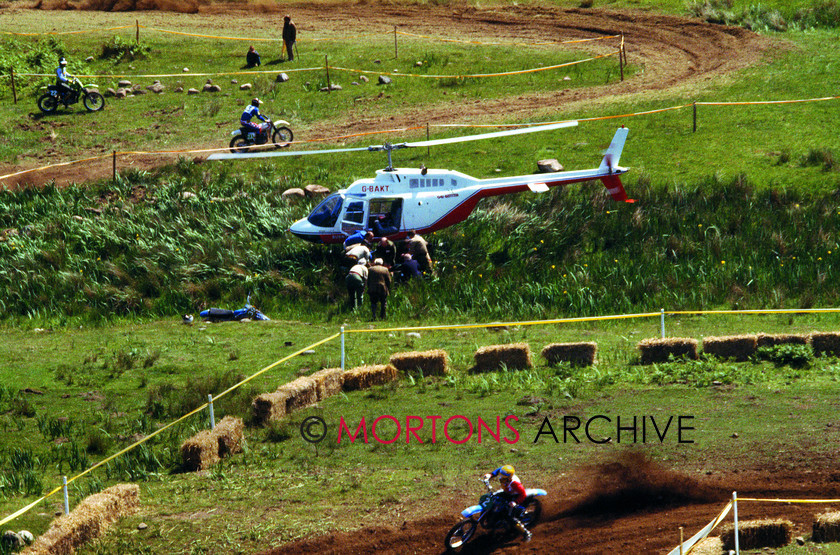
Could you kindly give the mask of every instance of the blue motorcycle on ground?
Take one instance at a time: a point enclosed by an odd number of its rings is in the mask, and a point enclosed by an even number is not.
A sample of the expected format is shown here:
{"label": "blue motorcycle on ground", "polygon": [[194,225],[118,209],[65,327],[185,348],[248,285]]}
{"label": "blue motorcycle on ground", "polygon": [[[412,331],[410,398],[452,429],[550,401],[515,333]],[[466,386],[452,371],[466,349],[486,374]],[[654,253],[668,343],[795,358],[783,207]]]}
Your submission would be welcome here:
{"label": "blue motorcycle on ground", "polygon": [[250,294],[244,308],[233,310],[215,308],[211,308],[200,312],[200,317],[210,322],[231,321],[241,321],[245,319],[266,321],[271,320],[255,307],[250,304]]}

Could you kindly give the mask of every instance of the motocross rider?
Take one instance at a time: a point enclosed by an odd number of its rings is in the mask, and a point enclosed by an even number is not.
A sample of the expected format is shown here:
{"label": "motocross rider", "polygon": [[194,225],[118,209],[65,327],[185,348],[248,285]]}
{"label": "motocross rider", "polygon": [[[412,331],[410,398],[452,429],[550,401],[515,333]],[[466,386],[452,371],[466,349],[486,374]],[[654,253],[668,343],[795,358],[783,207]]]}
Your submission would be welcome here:
{"label": "motocross rider", "polygon": [[63,56],[59,61],[59,65],[56,70],[56,85],[59,91],[62,96],[68,95],[73,92],[70,86],[72,76],[66,71],[67,61]]}
{"label": "motocross rider", "polygon": [[502,488],[501,495],[508,499],[510,503],[509,514],[516,526],[523,534],[525,542],[531,541],[532,534],[521,521],[520,518],[524,512],[524,508],[521,504],[527,497],[526,491],[519,478],[515,474],[515,468],[511,465],[504,465],[483,476],[483,480],[489,480],[498,476],[499,481]]}
{"label": "motocross rider", "polygon": [[253,123],[250,120],[255,117],[264,122],[269,120],[259,112],[259,106],[262,102],[257,98],[253,98],[250,104],[245,109],[241,116],[240,120],[241,126],[257,134],[255,138],[262,132],[262,128],[259,124]]}

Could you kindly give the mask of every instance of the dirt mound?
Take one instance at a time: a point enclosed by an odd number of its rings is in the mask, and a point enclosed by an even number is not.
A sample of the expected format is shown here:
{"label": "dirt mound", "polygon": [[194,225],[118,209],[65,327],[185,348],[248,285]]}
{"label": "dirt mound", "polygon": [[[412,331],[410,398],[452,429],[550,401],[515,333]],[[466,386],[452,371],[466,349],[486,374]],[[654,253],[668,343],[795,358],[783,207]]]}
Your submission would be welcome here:
{"label": "dirt mound", "polygon": [[[200,4],[199,0],[83,0],[79,1],[67,0],[39,0],[34,7],[43,10],[79,10],[116,12],[139,11],[169,11],[181,13],[198,13]],[[202,3],[209,4],[206,0]]]}
{"label": "dirt mound", "polygon": [[618,460],[597,464],[593,470],[595,478],[590,492],[562,514],[570,516],[621,515],[651,509],[660,510],[668,507],[710,502],[718,500],[725,504],[727,494],[724,490],[662,467],[642,453],[636,452],[625,452]]}

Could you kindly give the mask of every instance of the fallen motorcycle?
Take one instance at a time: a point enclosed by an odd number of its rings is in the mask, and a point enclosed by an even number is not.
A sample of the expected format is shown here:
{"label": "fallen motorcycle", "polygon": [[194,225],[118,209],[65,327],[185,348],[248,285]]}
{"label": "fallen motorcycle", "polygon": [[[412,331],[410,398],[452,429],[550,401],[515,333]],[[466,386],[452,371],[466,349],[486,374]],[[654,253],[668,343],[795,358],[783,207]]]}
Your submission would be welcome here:
{"label": "fallen motorcycle", "polygon": [[37,101],[38,106],[41,111],[45,113],[54,113],[57,109],[59,104],[63,104],[67,109],[71,105],[77,103],[81,99],[86,109],[90,112],[95,112],[100,110],[105,106],[104,97],[97,91],[89,89],[96,85],[83,85],[79,79],[74,77],[70,85],[71,91],[66,91],[61,89],[56,85],[49,85],[47,88],[47,94],[42,95]]}
{"label": "fallen motorcycle", "polygon": [[[510,514],[510,505],[508,499],[502,494],[502,490],[494,491],[488,479],[482,480],[488,490],[480,498],[478,504],[466,508],[460,513],[464,518],[449,531],[445,539],[445,545],[448,552],[455,553],[460,551],[475,535],[479,526],[494,534],[505,535],[515,530],[515,525]],[[518,518],[526,528],[530,529],[537,523],[541,515],[542,507],[538,497],[548,495],[544,489],[526,489],[526,500],[521,504],[522,512]]]}
{"label": "fallen motorcycle", "polygon": [[[246,319],[267,321],[271,320],[255,307],[250,304],[250,294],[244,307],[239,309],[234,310],[215,308],[210,308],[200,312],[200,317],[207,321],[213,322],[228,321],[241,321]],[[189,322],[188,322],[185,316],[185,323],[191,323],[191,316]]]}
{"label": "fallen motorcycle", "polygon": [[288,147],[293,140],[293,133],[289,126],[289,122],[282,120],[273,121],[269,120],[260,126],[262,130],[258,133],[252,129],[243,126],[231,133],[232,137],[229,144],[230,151],[233,153],[244,153],[249,151],[251,146],[258,145],[263,145],[268,143],[269,135],[275,148],[281,148]]}

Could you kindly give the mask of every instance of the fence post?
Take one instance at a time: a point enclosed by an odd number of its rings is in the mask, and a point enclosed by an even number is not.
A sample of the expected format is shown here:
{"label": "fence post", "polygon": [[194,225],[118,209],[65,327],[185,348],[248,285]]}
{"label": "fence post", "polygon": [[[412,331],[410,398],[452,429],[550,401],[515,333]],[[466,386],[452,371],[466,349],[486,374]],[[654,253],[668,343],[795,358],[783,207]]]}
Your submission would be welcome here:
{"label": "fence post", "polygon": [[697,113],[696,102],[695,100],[692,104],[693,110],[693,132],[696,132],[697,126]]}
{"label": "fence post", "polygon": [[624,36],[621,32],[621,38],[619,48],[619,52],[618,50],[619,55],[620,77],[622,82],[624,79],[624,65],[626,64],[626,60],[624,58]]}
{"label": "fence post", "polygon": [[739,544],[739,531],[738,522],[737,499],[737,494],[734,490],[732,495],[733,501],[733,505],[734,527],[734,535],[735,551],[736,555],[740,555]]}
{"label": "fence post", "polygon": [[14,104],[18,103],[17,102],[16,90],[14,74],[14,69],[11,69],[11,87],[13,95]]}
{"label": "fence post", "polygon": [[139,43],[140,32],[139,25],[139,20],[136,20],[136,42]]}
{"label": "fence post", "polygon": [[[426,123],[427,141],[431,140],[430,139],[430,126],[428,122]],[[427,158],[430,157],[430,148],[427,144]]]}
{"label": "fence post", "polygon": [[679,551],[680,555],[683,555],[683,551],[684,533],[684,529],[681,525],[679,528],[680,540],[679,547]]}
{"label": "fence post", "polygon": [[215,419],[214,412],[213,399],[212,394],[208,394],[209,412],[210,419],[211,429],[215,429]]}
{"label": "fence post", "polygon": [[325,66],[326,70],[327,88],[327,92],[331,92],[331,86],[329,72],[328,55],[325,55]]}
{"label": "fence post", "polygon": [[661,326],[661,338],[664,339],[665,337],[665,309],[661,308],[660,314]]}
{"label": "fence post", "polygon": [[63,485],[64,507],[64,514],[67,515],[69,514],[69,500],[67,482],[67,477],[63,475]]}
{"label": "fence post", "polygon": [[341,370],[344,371],[345,369],[345,329],[343,325],[341,328],[341,336],[340,340],[341,350],[340,358],[341,362]]}
{"label": "fence post", "polygon": [[395,24],[394,29],[394,41],[395,59],[398,59],[398,50],[397,31],[397,27]]}
{"label": "fence post", "polygon": [[117,177],[117,172],[116,155],[116,151],[112,151],[112,178],[114,185],[116,185]]}

